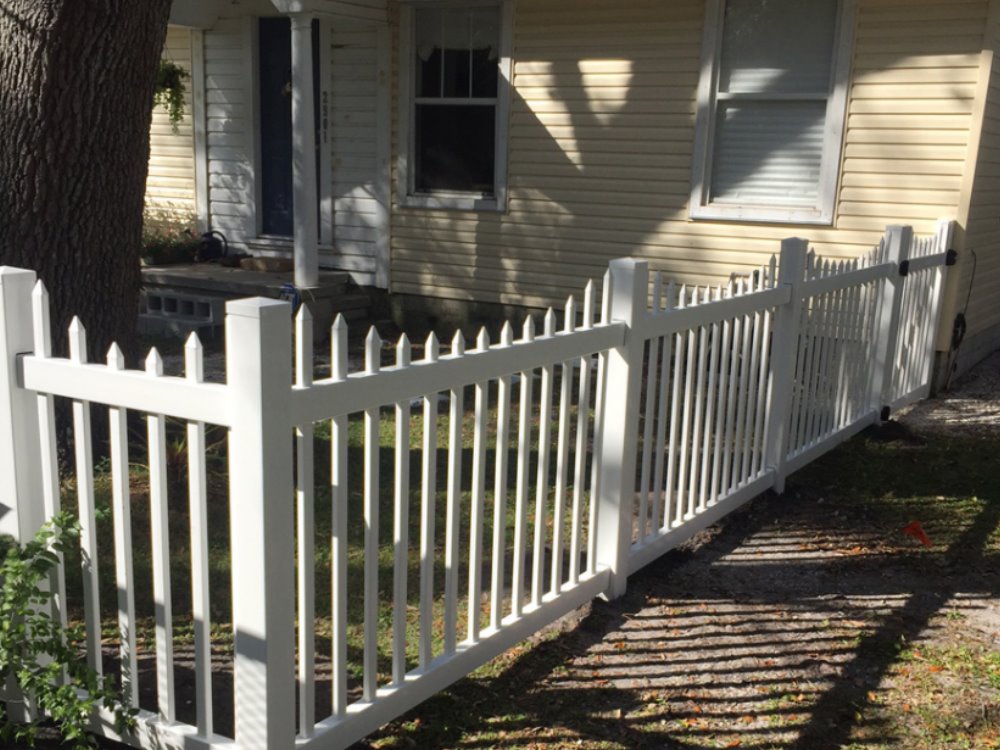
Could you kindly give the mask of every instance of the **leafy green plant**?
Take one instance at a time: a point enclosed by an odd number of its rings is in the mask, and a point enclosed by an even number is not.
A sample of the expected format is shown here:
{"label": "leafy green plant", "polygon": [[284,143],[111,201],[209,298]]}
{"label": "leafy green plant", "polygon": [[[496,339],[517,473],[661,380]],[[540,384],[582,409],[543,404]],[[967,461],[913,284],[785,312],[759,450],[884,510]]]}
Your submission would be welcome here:
{"label": "leafy green plant", "polygon": [[161,59],[154,91],[154,105],[165,107],[174,133],[178,133],[178,126],[185,114],[184,95],[186,91],[185,80],[190,79],[190,74],[180,66],[169,60]]}
{"label": "leafy green plant", "polygon": [[161,265],[173,263],[189,263],[195,260],[201,241],[189,228],[185,228],[162,226],[152,226],[144,229],[141,259],[145,265]]}
{"label": "leafy green plant", "polygon": [[79,526],[69,513],[56,516],[39,530],[34,539],[21,547],[8,537],[0,538],[0,684],[14,684],[32,710],[32,720],[27,723],[15,721],[4,704],[0,703],[0,744],[7,746],[33,746],[40,720],[46,716],[58,726],[66,743],[73,748],[91,748],[96,746],[87,728],[96,709],[102,706],[113,714],[116,731],[127,732],[134,728],[137,711],[124,702],[111,683],[88,666],[80,648],[84,636],[78,627],[64,627],[51,613],[52,594],[49,589],[50,575],[59,563],[59,557],[79,535]]}

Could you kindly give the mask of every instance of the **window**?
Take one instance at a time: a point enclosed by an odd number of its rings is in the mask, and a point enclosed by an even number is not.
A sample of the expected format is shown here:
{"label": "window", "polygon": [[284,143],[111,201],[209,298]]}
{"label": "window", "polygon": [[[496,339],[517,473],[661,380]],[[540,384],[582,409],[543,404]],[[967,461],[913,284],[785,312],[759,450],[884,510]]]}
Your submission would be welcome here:
{"label": "window", "polygon": [[851,0],[709,0],[700,88],[691,211],[694,218],[827,223],[832,221],[845,111]]}
{"label": "window", "polygon": [[504,204],[506,172],[506,149],[507,85],[509,65],[506,4],[449,5],[415,5],[407,9],[408,49],[402,50],[409,69],[404,71],[404,85],[408,86],[407,109],[403,114],[406,154],[400,165],[402,204],[471,209],[501,209]]}

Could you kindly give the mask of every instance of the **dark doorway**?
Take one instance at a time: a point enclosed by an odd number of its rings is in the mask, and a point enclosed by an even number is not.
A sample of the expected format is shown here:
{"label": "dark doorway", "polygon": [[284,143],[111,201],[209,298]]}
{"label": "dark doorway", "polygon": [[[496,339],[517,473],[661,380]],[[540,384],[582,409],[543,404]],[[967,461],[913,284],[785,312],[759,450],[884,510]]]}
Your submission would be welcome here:
{"label": "dark doorway", "polygon": [[[264,235],[292,237],[294,229],[294,191],[292,167],[293,150],[292,137],[291,29],[289,18],[261,18],[259,24],[259,90],[260,128],[261,230]],[[312,22],[315,126],[319,145],[320,36],[318,20]],[[319,151],[317,147],[317,172],[319,165]]]}

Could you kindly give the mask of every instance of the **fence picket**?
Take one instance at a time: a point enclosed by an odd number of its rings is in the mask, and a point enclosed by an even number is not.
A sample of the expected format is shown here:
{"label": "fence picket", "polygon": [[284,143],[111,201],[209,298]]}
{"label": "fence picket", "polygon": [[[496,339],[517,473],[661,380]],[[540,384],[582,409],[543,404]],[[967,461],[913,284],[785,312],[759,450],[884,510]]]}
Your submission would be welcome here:
{"label": "fence picket", "polygon": [[[459,387],[450,391],[447,496],[445,540],[445,592],[444,615],[444,652],[449,655],[455,652],[457,636],[457,612],[460,520],[462,454],[462,430],[464,407],[463,389]],[[455,359],[463,357],[465,350],[465,341],[461,331],[456,331],[451,343],[450,356]]]}
{"label": "fence picket", "polygon": [[762,357],[761,347],[762,343],[766,343],[766,339],[762,339],[763,327],[762,313],[758,311],[751,316],[747,316],[748,327],[752,318],[752,335],[750,347],[750,356],[748,364],[748,381],[746,397],[746,416],[743,449],[741,460],[740,481],[741,485],[748,483],[753,474],[752,464],[753,460],[753,452],[757,437],[754,430],[756,423],[756,408],[758,400],[759,376],[760,361]]}
{"label": "fence picket", "polygon": [[[593,574],[597,573],[597,561],[599,510],[599,491],[601,484],[604,428],[605,422],[605,404],[607,397],[607,376],[609,355],[607,351],[601,351],[598,356],[598,363],[595,387],[594,430],[590,487],[590,502],[588,518],[588,573]],[[610,268],[603,277],[601,312],[601,323],[607,325],[611,323]]]}
{"label": "fence picket", "polygon": [[[697,332],[698,341],[697,378],[695,397],[694,424],[691,446],[692,457],[689,484],[689,510],[692,516],[696,513],[704,510],[706,499],[703,486],[698,484],[703,472],[705,452],[702,443],[702,433],[705,413],[707,364],[708,358],[708,326],[700,326]],[[700,300],[703,305],[709,302],[709,291],[706,287]]]}
{"label": "fence picket", "polygon": [[[151,414],[147,416],[150,492],[151,546],[153,566],[153,585],[155,608],[155,633],[157,701],[160,715],[165,721],[173,721],[175,716],[174,673],[170,567],[168,486],[166,447],[165,417]],[[163,377],[163,362],[157,350],[152,348],[146,360],[146,370],[151,378]]]}
{"label": "fence picket", "polygon": [[[315,714],[315,551],[314,530],[315,526],[314,469],[314,431],[312,423],[295,426],[296,458],[296,535],[297,543],[298,657],[299,737],[308,738],[314,734]],[[308,307],[302,304],[295,318],[296,387],[309,388],[313,381],[313,321]]]}
{"label": "fence picket", "polygon": [[[393,610],[392,633],[392,681],[394,685],[401,685],[405,679],[406,665],[407,587],[409,565],[409,514],[410,492],[410,404],[408,400],[395,403],[395,468],[393,535]],[[409,367],[411,358],[410,342],[404,332],[398,340],[396,350],[396,366],[400,368]]]}
{"label": "fence picket", "polygon": [[[99,674],[103,673],[100,655],[100,609],[93,469],[93,459],[90,402],[73,400],[72,413],[80,531],[81,563],[83,578],[84,616],[85,622],[88,665]],[[87,361],[86,331],[79,319],[74,317],[69,328],[70,360],[81,365]]]}
{"label": "fence picket", "polygon": [[763,468],[763,456],[765,448],[765,437],[766,425],[765,416],[768,409],[767,398],[767,388],[771,366],[771,354],[772,348],[771,339],[772,311],[768,309],[762,312],[760,316],[760,324],[762,328],[758,342],[755,348],[760,347],[759,362],[759,368],[756,389],[755,419],[753,429],[754,438],[752,450],[752,461],[749,472],[750,477],[756,477]]}
{"label": "fence picket", "polygon": [[[534,371],[521,371],[519,378],[518,442],[515,496],[514,544],[512,562],[511,611],[515,618],[520,618],[523,608],[525,584],[525,563],[528,552],[526,547],[529,487],[530,452],[533,379]],[[534,340],[535,334],[533,318],[529,314],[523,325],[521,342],[527,343]]]}
{"label": "fence picket", "polygon": [[[713,462],[714,413],[718,375],[720,323],[716,322],[703,328],[705,338],[701,347],[710,346],[710,351],[707,389],[705,395],[704,435],[701,451],[698,510],[705,510],[712,502],[710,494],[710,473]],[[721,297],[721,289],[717,288],[708,297],[709,301],[718,301]]]}
{"label": "fence picket", "polygon": [[[542,367],[539,407],[539,433],[535,509],[532,561],[532,576],[531,599],[533,605],[540,606],[543,594],[544,554],[545,546],[550,453],[551,445],[551,407],[554,373],[552,364]],[[549,338],[555,335],[555,317],[553,309],[549,308],[544,319],[544,337]]]}
{"label": "fence picket", "polygon": [[[736,410],[736,420],[734,436],[731,480],[734,488],[742,486],[745,480],[744,469],[744,461],[746,454],[746,444],[749,437],[746,433],[746,424],[748,405],[750,398],[750,379],[749,375],[752,368],[752,347],[751,343],[755,328],[752,324],[752,318],[749,314],[742,317],[741,346],[739,364],[739,375]],[[748,281],[744,278],[742,291],[747,294],[751,293]]]}
{"label": "fence picket", "polygon": [[[486,471],[486,434],[489,405],[488,383],[480,382],[475,387],[473,454],[470,527],[468,604],[468,639],[472,642],[479,641],[482,610],[482,580]],[[476,350],[482,352],[489,349],[489,338],[485,329],[481,329],[477,339]]]}
{"label": "fence picket", "polygon": [[[419,664],[422,669],[426,669],[433,657],[432,645],[433,639],[434,579],[437,445],[438,393],[431,393],[423,397],[423,425],[420,542],[420,627]],[[439,359],[439,341],[432,331],[425,341],[424,363],[433,363]]]}
{"label": "fence picket", "polygon": [[[490,627],[494,630],[500,630],[503,614],[503,600],[505,577],[506,519],[511,397],[512,378],[508,375],[499,377],[497,395],[497,426],[495,454],[493,540],[491,562],[491,611]],[[500,347],[513,347],[513,332],[509,322],[505,322],[500,334]]]}
{"label": "fence picket", "polygon": [[[380,469],[379,462],[380,440],[380,407],[367,408],[364,413],[364,450],[363,467],[364,475],[363,508],[364,527],[363,620],[364,625],[362,678],[363,682],[363,699],[367,701],[375,700],[378,683],[378,634],[379,525]],[[381,339],[373,325],[365,339],[365,370],[369,375],[380,371]]]}
{"label": "fence picket", "polygon": [[[736,316],[731,320],[732,332],[727,388],[727,398],[724,435],[723,440],[720,492],[722,496],[727,495],[736,482],[732,478],[734,468],[736,448],[735,429],[741,365],[740,358],[740,349],[743,336],[742,316]],[[735,296],[743,296],[743,283],[740,279],[735,286]]]}
{"label": "fence picket", "polygon": [[[665,526],[664,519],[664,500],[665,496],[664,481],[665,464],[667,457],[666,427],[667,405],[670,393],[670,383],[673,336],[662,336],[660,359],[660,375],[657,390],[657,414],[656,418],[655,461],[653,475],[653,493],[651,515],[653,532],[657,533]],[[656,311],[661,314],[668,313],[672,309],[674,288],[672,281],[668,286],[665,299],[661,299],[663,307]]]}
{"label": "fence picket", "polygon": [[[720,355],[716,409],[716,420],[714,428],[714,440],[712,462],[711,485],[709,495],[709,505],[714,505],[720,498],[720,493],[724,493],[725,489],[721,484],[723,473],[723,462],[725,458],[725,446],[726,406],[728,402],[732,323],[731,319],[726,318],[721,321],[721,343],[719,347]],[[731,281],[724,294],[725,297],[732,297],[735,290]]]}
{"label": "fence picket", "polygon": [[[331,705],[333,718],[341,718],[346,714],[347,700],[347,672],[348,588],[347,584],[348,562],[348,415],[338,415],[331,420],[331,474],[330,478],[331,500],[331,557],[332,649],[331,662],[332,678]],[[337,382],[344,381],[348,376],[348,328],[343,316],[338,314],[331,329],[331,377]]]}
{"label": "fence picket", "polygon": [[[188,447],[188,481],[191,557],[192,612],[194,623],[196,721],[199,735],[208,738],[213,732],[211,641],[211,609],[209,572],[210,568],[209,547],[206,451],[206,429],[204,423],[190,423],[186,426]],[[204,383],[204,354],[202,344],[196,333],[192,333],[185,344],[185,376],[193,383]]]}
{"label": "fence picket", "polygon": [[[569,361],[564,361],[561,366],[556,468],[556,483],[554,495],[553,520],[553,535],[550,592],[557,595],[561,591],[564,550],[565,506],[567,488],[567,477],[569,469],[570,421],[572,383],[572,367]],[[564,333],[572,333],[575,327],[575,303],[571,296],[566,305],[564,319]]]}
{"label": "fence picket", "polygon": [[[42,508],[45,518],[51,518],[61,511],[60,485],[54,399],[51,395],[39,393],[36,398],[37,418],[39,433],[39,479],[42,498]],[[42,281],[37,280],[31,294],[34,346],[35,356],[51,358],[51,321],[48,291]],[[51,601],[50,616],[64,628],[67,624],[65,566],[62,553],[56,552],[58,563],[50,577],[49,583],[54,595]],[[26,434],[19,434],[19,439],[26,440],[31,438]]]}
{"label": "fence picket", "polygon": [[[136,624],[133,566],[127,413],[125,409],[111,407],[109,411],[109,441],[112,483],[112,506],[116,583],[118,591],[118,632],[120,641],[121,681],[121,690],[132,706],[139,706],[138,675],[135,628]],[[107,355],[107,367],[121,371],[125,366],[124,356],[117,344],[112,344]]]}
{"label": "fence picket", "polygon": [[[643,428],[639,492],[639,503],[637,521],[637,537],[640,541],[645,539],[648,533],[648,518],[650,494],[650,482],[651,466],[654,448],[653,441],[654,412],[657,399],[658,381],[656,366],[659,352],[660,337],[651,337],[648,342],[648,347]],[[652,310],[659,312],[662,290],[662,275],[658,272],[654,277],[653,287]],[[652,526],[656,527],[655,514]]]}
{"label": "fence picket", "polygon": [[[575,586],[579,581],[582,527],[582,510],[587,454],[587,444],[589,419],[590,387],[592,360],[590,356],[584,356],[579,359],[580,373],[578,387],[576,437],[573,489],[569,571],[569,582]],[[592,281],[588,281],[584,294],[582,329],[590,329],[593,325],[594,303],[594,289]]]}

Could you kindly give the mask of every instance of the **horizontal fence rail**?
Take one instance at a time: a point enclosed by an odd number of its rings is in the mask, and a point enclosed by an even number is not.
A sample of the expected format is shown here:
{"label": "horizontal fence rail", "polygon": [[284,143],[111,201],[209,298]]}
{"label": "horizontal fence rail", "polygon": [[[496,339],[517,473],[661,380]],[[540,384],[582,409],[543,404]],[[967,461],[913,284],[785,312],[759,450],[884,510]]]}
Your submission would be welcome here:
{"label": "horizontal fence rail", "polygon": [[[165,374],[165,360],[153,349],[141,370],[127,369],[117,346],[100,359],[90,352],[80,320],[69,326],[69,357],[52,356],[47,292],[30,271],[0,268],[0,531],[24,541],[64,506],[80,521],[80,541],[53,575],[53,617],[83,623],[88,663],[107,674],[141,715],[136,736],[118,738],[105,715],[94,729],[142,748],[344,748],[593,597],[622,595],[629,575],[765,489],[783,490],[785,477],[848,437],[929,392],[936,329],[953,228],[943,221],[935,237],[915,238],[909,227],[890,227],[880,244],[861,258],[834,261],[816,257],[802,240],[786,240],[772,261],[722,287],[676,286],[633,259],[613,261],[599,292],[593,283],[561,310],[467,341],[460,332],[443,345],[433,333],[419,345],[404,336],[390,346],[372,329],[364,343],[364,363],[350,365],[346,324],[338,318],[331,330],[328,357],[316,357],[312,317],[304,306],[291,322],[289,304],[247,299],[227,305],[225,383],[206,383],[205,355],[196,335],[187,342],[179,374]],[[60,432],[70,436],[73,472],[60,477],[56,441]],[[189,670],[193,695],[178,696],[179,672]],[[219,710],[219,695],[233,701],[232,710]],[[16,695],[4,695],[17,716]]]}

